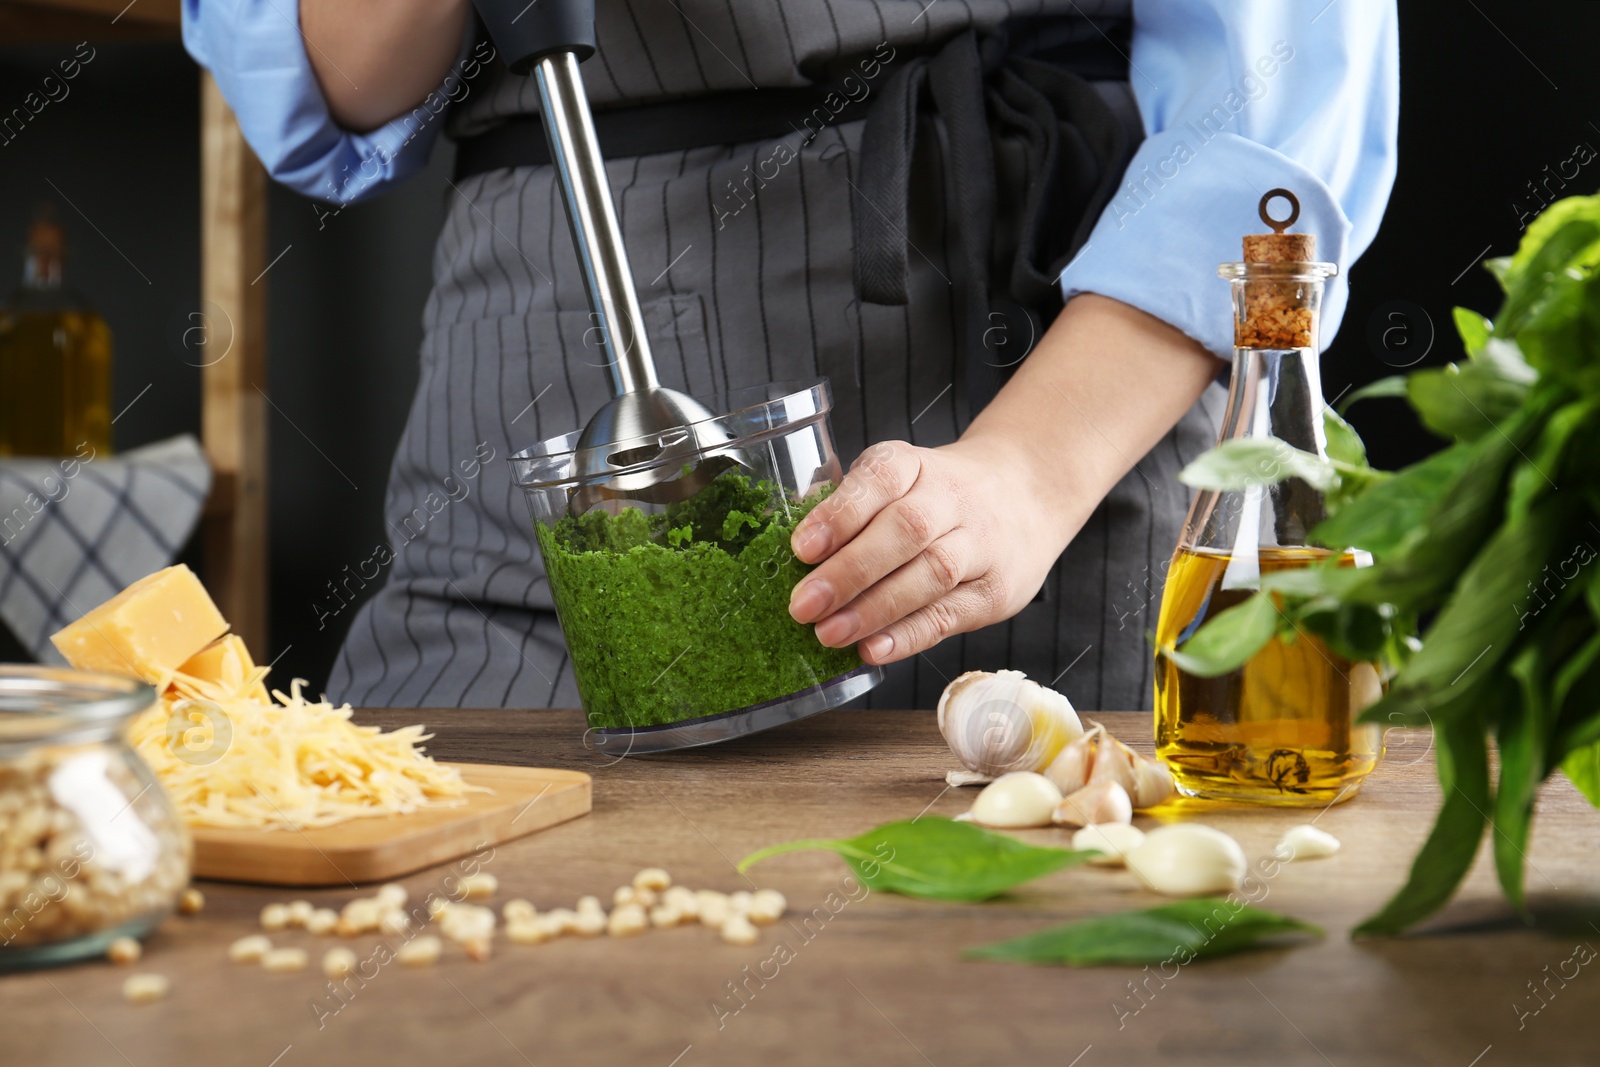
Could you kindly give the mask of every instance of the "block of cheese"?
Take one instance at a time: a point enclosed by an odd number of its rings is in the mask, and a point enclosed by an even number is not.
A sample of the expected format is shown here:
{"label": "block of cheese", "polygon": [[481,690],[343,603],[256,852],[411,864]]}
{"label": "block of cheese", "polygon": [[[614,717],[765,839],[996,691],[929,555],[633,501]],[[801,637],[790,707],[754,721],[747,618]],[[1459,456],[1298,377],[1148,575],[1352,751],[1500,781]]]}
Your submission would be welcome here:
{"label": "block of cheese", "polygon": [[195,574],[181,563],[145,577],[52,636],[51,640],[72,667],[134,676],[158,685],[167,672],[178,668],[224,634],[229,627]]}
{"label": "block of cheese", "polygon": [[265,702],[271,702],[264,681],[258,680],[246,689],[244,682],[254,670],[255,666],[243,641],[238,635],[229,634],[214,642],[183,663],[178,669],[184,675],[221,686],[232,694],[249,697]]}

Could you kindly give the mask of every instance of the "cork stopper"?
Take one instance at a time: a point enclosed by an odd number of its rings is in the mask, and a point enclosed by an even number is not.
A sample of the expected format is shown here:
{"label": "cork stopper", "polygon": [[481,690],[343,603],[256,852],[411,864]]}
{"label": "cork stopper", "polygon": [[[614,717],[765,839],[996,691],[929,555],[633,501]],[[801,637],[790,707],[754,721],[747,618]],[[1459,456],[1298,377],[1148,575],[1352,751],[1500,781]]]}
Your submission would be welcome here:
{"label": "cork stopper", "polygon": [[[1300,213],[1300,205],[1296,196],[1288,189],[1276,188],[1267,192],[1260,201],[1258,210],[1260,218],[1273,232],[1269,234],[1247,235],[1243,236],[1243,260],[1248,263],[1310,262],[1315,260],[1315,234],[1283,232],[1297,221]],[[1270,202],[1279,198],[1286,200],[1290,206],[1288,216],[1280,221],[1272,217],[1269,208]]]}
{"label": "cork stopper", "polygon": [[[1237,310],[1235,328],[1235,346],[1239,348],[1268,349],[1309,348],[1313,342],[1314,312],[1308,304],[1306,287],[1292,281],[1263,279],[1245,281],[1243,303]],[[1273,233],[1243,236],[1243,257],[1246,266],[1291,263],[1309,263],[1315,259],[1315,235],[1283,232],[1299,218],[1300,205],[1296,196],[1287,189],[1275,188],[1265,193],[1259,204],[1259,215]],[[1273,218],[1269,210],[1270,202],[1281,198],[1289,203],[1288,215],[1281,220]]]}
{"label": "cork stopper", "polygon": [[55,222],[53,210],[49,204],[42,203],[28,232],[26,253],[24,259],[23,284],[32,289],[56,289],[61,285],[64,237],[61,227]]}

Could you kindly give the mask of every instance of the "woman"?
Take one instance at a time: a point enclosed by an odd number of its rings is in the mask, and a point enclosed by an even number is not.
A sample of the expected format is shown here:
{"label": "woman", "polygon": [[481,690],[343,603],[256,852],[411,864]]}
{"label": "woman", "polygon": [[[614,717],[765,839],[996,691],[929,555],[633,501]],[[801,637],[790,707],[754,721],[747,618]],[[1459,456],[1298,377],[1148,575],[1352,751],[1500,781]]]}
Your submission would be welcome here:
{"label": "woman", "polygon": [[[1148,708],[1151,649],[1162,569],[1187,505],[1175,472],[1212,442],[1231,325],[1214,263],[1235,258],[1263,190],[1292,187],[1323,255],[1346,268],[1372,239],[1393,179],[1397,67],[1394,5],[1368,0],[1323,6],[1183,0],[1161,3],[977,0],[599,0],[597,53],[582,69],[596,113],[632,111],[635,155],[601,128],[609,175],[665,385],[695,394],[827,374],[837,399],[832,422],[843,458],[861,456],[838,493],[794,533],[796,554],[820,565],[794,589],[790,612],[829,646],[856,644],[866,661],[897,665],[871,698],[878,707],[927,706],[961,669],[1013,667],[1058,684],[1080,707]],[[584,348],[589,315],[551,170],[505,131],[538,146],[534,87],[498,64],[463,0],[300,0],[298,11],[275,0],[185,1],[185,45],[217,78],[269,173],[306,194],[339,203],[371,195],[419,168],[441,128],[462,146],[427,307],[419,389],[393,465],[386,511],[397,540],[389,581],[355,619],[328,687],[334,697],[368,705],[575,705],[577,696],[522,504],[498,456],[581,426],[608,396],[605,377]],[[1006,268],[977,237],[1028,193],[1030,178],[974,204],[971,158],[952,153],[962,71],[948,60],[970,41],[966,66],[984,78],[1019,55],[1085,75],[1109,114],[1132,115],[1125,175],[1065,212],[1052,212],[1053,185],[1020,244],[1042,239],[1078,251],[1058,279],[1065,308],[1039,337],[1025,337],[1027,316],[1001,316],[998,341],[978,324],[988,353],[1027,351],[1027,358],[972,359],[972,275]],[[732,99],[796,108],[759,137],[691,131],[669,108]],[[876,97],[916,108],[924,81],[940,104],[942,127],[901,122],[905,142],[862,146]],[[420,505],[468,464],[482,471],[476,491],[434,514]],[[830,84],[853,102],[839,109],[794,106]],[[1336,326],[1346,297],[1341,275],[1327,294],[1326,321]]]}

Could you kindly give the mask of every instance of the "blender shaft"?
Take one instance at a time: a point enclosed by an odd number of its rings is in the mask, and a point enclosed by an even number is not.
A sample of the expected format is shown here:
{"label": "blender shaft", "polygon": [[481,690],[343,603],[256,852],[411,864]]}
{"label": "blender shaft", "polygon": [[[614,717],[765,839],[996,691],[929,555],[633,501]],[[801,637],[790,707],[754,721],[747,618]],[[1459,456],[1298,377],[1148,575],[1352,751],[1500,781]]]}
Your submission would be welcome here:
{"label": "blender shaft", "polygon": [[608,182],[579,71],[579,58],[569,50],[539,57],[532,69],[553,160],[592,311],[606,357],[607,374],[615,395],[655,388],[659,383]]}

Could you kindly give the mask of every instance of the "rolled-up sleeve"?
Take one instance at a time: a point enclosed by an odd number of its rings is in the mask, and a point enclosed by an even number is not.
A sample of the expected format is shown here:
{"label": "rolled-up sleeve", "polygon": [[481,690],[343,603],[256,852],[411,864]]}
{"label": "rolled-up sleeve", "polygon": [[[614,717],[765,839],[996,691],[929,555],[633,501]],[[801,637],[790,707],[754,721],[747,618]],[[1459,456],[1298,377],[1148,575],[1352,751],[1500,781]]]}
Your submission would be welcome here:
{"label": "rolled-up sleeve", "polygon": [[1332,339],[1348,299],[1345,271],[1373,240],[1395,176],[1398,111],[1397,18],[1393,0],[1336,0],[1293,4],[1270,0],[1135,0],[1130,79],[1148,135],[1084,248],[1061,275],[1065,298],[1089,291],[1121,300],[1173,324],[1218,355],[1232,352],[1231,304],[1213,265],[1239,259],[1241,235],[1265,231],[1256,211],[1262,193],[1277,187],[1291,189],[1302,203],[1295,230],[1316,234],[1319,259],[1336,262],[1342,270],[1325,293],[1323,342]]}
{"label": "rolled-up sleeve", "polygon": [[449,96],[443,91],[431,94],[418,108],[367,134],[342,130],[332,118],[312,70],[300,29],[298,0],[182,0],[182,37],[188,53],[212,74],[237,117],[246,139],[273,178],[305,195],[341,205],[366,198],[422,169],[443,123]]}

